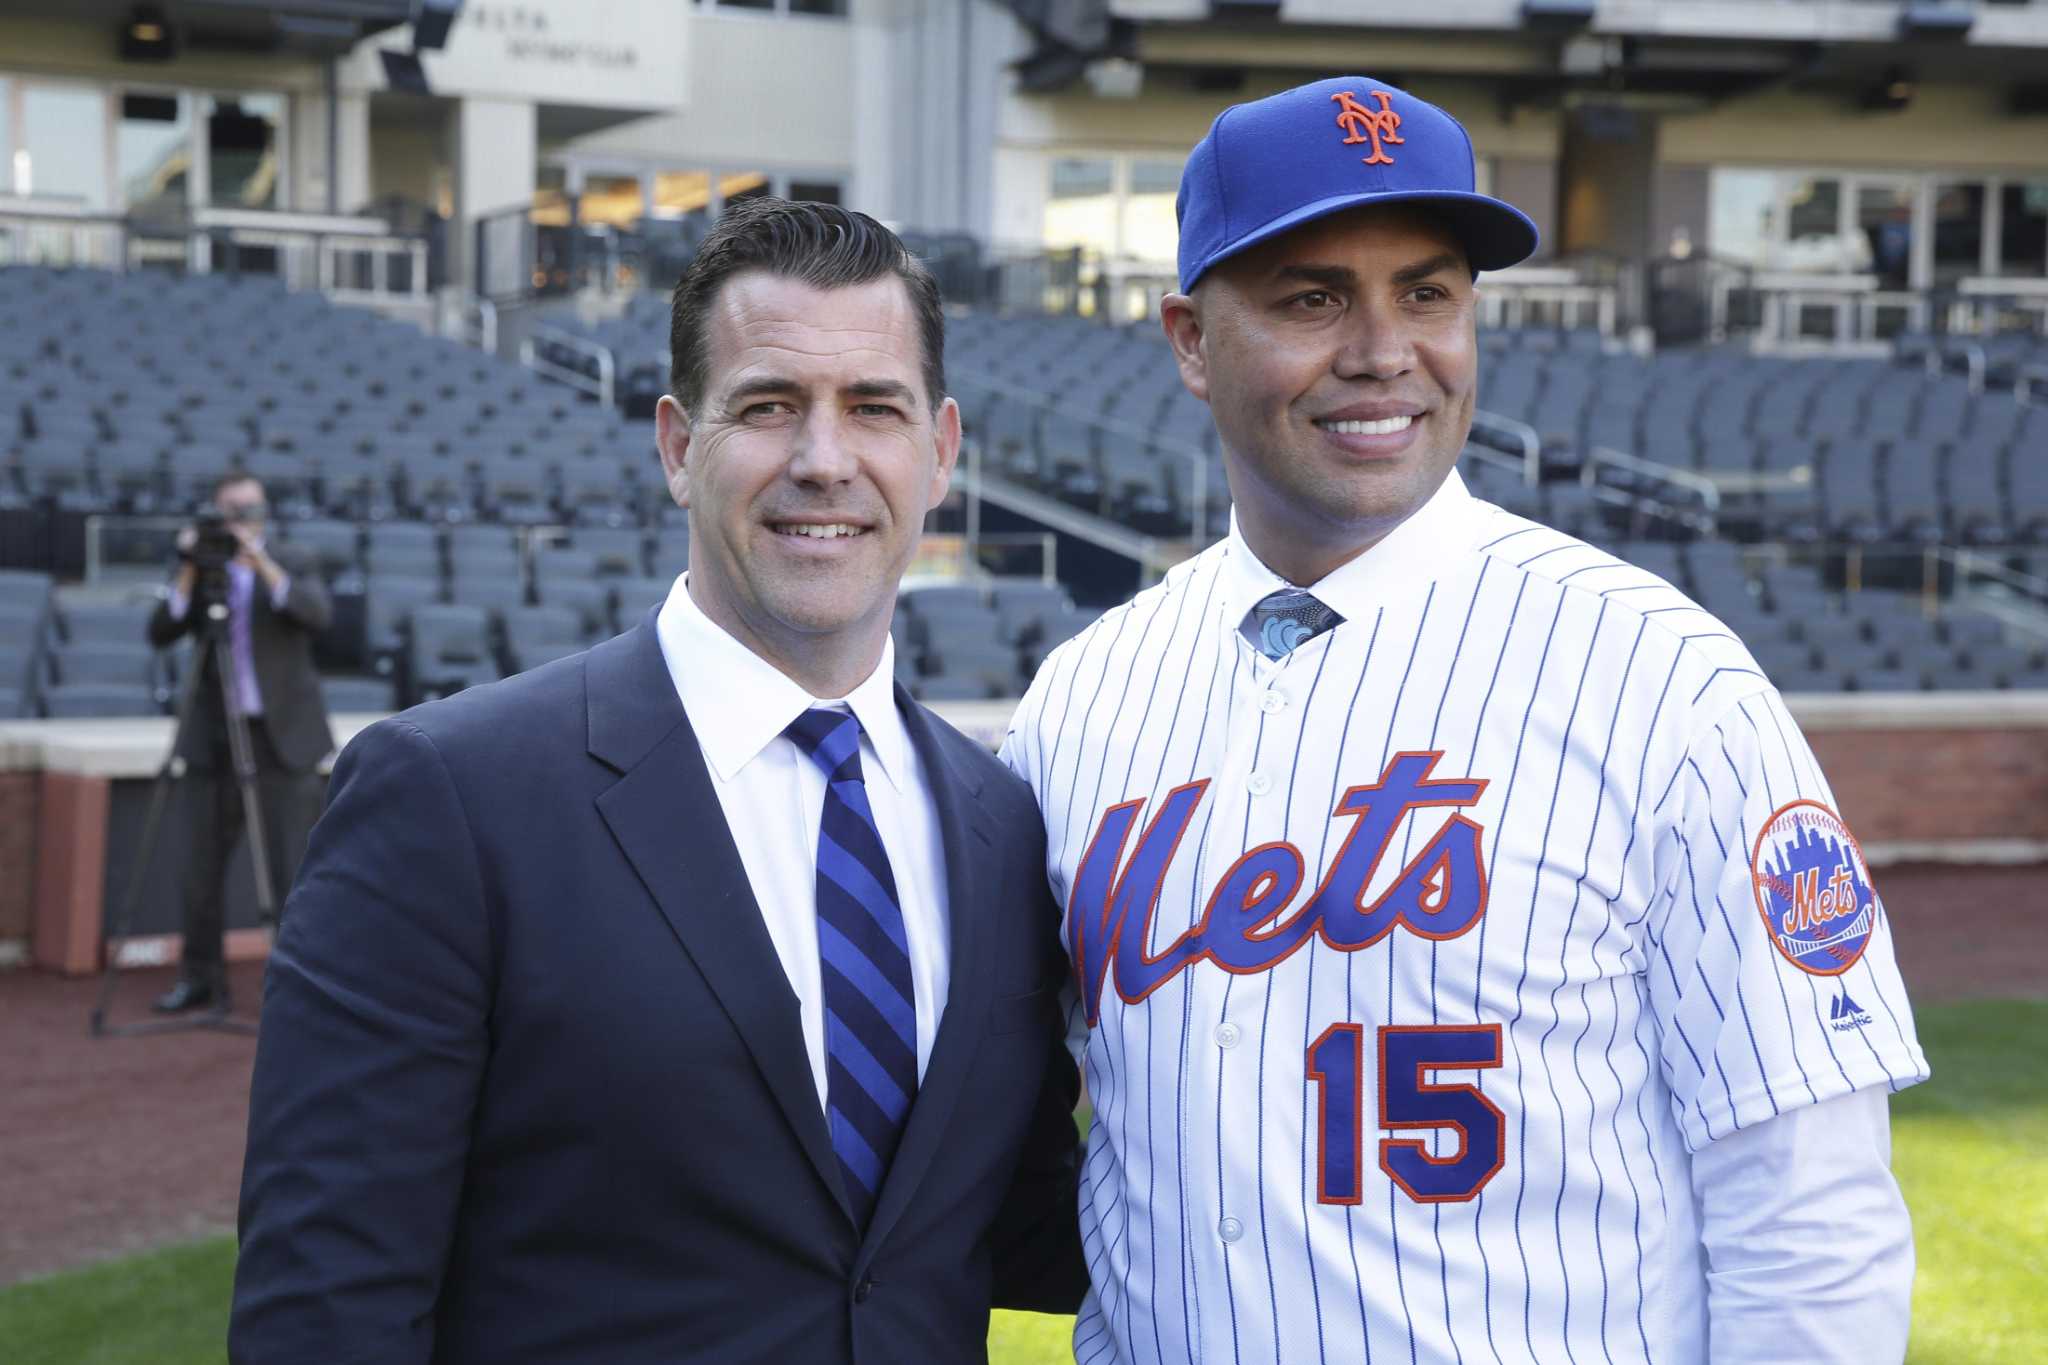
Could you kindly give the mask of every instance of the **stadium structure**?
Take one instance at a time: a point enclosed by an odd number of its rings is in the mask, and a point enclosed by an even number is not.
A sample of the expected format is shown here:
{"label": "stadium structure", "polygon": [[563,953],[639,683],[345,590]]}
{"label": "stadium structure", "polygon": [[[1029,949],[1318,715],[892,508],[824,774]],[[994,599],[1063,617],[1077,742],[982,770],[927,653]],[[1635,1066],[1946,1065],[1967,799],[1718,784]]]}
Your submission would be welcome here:
{"label": "stadium structure", "polygon": [[686,564],[688,529],[661,489],[649,415],[667,379],[667,291],[727,204],[764,193],[848,203],[895,225],[941,279],[951,311],[947,366],[970,438],[956,494],[938,513],[896,622],[899,676],[915,693],[996,727],[1045,652],[1225,529],[1228,495],[1207,411],[1181,389],[1155,320],[1174,268],[1174,197],[1184,154],[1224,106],[1331,74],[1365,71],[1444,105],[1472,130],[1480,186],[1528,210],[1546,243],[1536,261],[1483,278],[1482,407],[1462,470],[1477,492],[1665,575],[1737,628],[1788,694],[1881,693],[1904,729],[1920,707],[2048,687],[2048,3],[2007,0],[209,0],[0,0],[0,715],[30,720],[162,716],[185,662],[144,648],[141,625],[176,528],[221,469],[260,473],[288,538],[318,550],[339,609],[320,651],[337,712],[374,714],[532,666],[632,624]]}

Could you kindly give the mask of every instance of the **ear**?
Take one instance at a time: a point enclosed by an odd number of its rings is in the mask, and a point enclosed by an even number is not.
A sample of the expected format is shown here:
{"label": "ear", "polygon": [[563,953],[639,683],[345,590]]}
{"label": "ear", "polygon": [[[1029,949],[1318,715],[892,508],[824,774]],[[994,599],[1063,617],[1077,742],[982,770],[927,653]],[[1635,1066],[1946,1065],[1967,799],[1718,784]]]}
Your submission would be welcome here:
{"label": "ear", "polygon": [[1206,355],[1202,346],[1202,330],[1199,307],[1196,300],[1188,294],[1170,293],[1162,297],[1160,309],[1162,327],[1173,351],[1183,384],[1192,395],[1206,402],[1208,398]]}
{"label": "ear", "polygon": [[937,457],[926,510],[936,508],[946,497],[957,461],[962,439],[962,428],[960,411],[955,400],[949,396],[942,401],[934,422],[934,441]]}
{"label": "ear", "polygon": [[686,509],[690,506],[687,456],[692,437],[688,414],[673,396],[665,395],[658,402],[656,415],[657,443],[665,482],[672,497],[678,506]]}

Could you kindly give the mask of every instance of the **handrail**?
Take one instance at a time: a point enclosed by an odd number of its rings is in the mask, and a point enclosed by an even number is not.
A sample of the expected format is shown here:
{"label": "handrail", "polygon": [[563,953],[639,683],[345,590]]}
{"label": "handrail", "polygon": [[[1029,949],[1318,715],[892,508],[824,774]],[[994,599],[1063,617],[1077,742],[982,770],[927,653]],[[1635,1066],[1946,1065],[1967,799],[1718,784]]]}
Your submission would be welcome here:
{"label": "handrail", "polygon": [[[608,410],[615,405],[615,363],[611,349],[547,324],[535,324],[520,346],[520,362],[527,368],[542,376],[589,394]],[[590,357],[596,362],[596,376],[558,364],[539,356],[535,341],[544,341]]]}
{"label": "handrail", "polygon": [[1604,490],[1599,481],[1599,469],[1604,466],[1619,468],[1631,474],[1656,480],[1695,493],[1704,511],[1697,515],[1682,507],[1666,507],[1663,514],[1685,523],[1706,534],[1717,533],[1720,490],[1713,481],[1698,474],[1607,447],[1595,445],[1586,454],[1580,473],[1581,486],[1596,492],[1621,490]]}
{"label": "handrail", "polygon": [[1208,456],[1203,450],[1161,436],[1137,425],[1097,414],[1076,414],[1052,402],[1040,393],[976,371],[962,370],[956,367],[954,373],[975,385],[1040,412],[1052,412],[1110,434],[1141,443],[1161,452],[1187,459],[1191,466],[1191,535],[1197,542],[1205,544],[1208,533]]}
{"label": "handrail", "polygon": [[1474,410],[1471,432],[1474,437],[1482,432],[1482,424],[1491,429],[1487,434],[1512,440],[1522,461],[1524,483],[1530,487],[1537,487],[1541,479],[1541,438],[1533,426],[1514,418],[1484,410]]}

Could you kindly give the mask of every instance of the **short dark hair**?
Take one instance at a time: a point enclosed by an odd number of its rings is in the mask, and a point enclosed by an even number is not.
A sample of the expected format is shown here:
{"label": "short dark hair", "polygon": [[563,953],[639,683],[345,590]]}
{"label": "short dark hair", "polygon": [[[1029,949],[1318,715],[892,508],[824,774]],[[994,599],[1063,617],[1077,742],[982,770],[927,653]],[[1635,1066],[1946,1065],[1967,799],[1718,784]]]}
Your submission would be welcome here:
{"label": "short dark hair", "polygon": [[672,297],[670,392],[694,416],[708,381],[708,317],[721,285],[733,275],[758,269],[821,289],[854,286],[892,275],[903,281],[917,317],[923,350],[922,378],[934,411],[945,398],[943,309],[936,279],[894,233],[870,216],[834,205],[761,196],[730,207],[707,236]]}

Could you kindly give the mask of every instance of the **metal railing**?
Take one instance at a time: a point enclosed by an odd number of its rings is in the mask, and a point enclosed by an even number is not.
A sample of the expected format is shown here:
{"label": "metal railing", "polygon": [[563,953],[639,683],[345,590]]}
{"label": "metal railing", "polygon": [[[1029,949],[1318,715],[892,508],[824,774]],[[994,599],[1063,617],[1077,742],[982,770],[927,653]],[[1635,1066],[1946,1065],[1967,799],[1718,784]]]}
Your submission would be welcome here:
{"label": "metal railing", "polygon": [[1214,523],[1208,508],[1209,456],[1204,450],[1161,436],[1135,424],[1096,414],[1077,414],[1048,400],[1044,395],[987,374],[955,368],[955,376],[976,387],[1033,412],[1032,439],[1041,454],[1044,450],[1043,415],[1055,414],[1113,438],[1186,463],[1188,467],[1190,531],[1193,538],[1204,543]]}
{"label": "metal railing", "polygon": [[[1700,474],[1596,444],[1585,454],[1579,482],[1588,489],[1609,489],[1627,494],[1631,502],[1647,499],[1654,513],[1691,529],[1699,534],[1710,536],[1717,532],[1721,493],[1715,481]],[[1602,480],[1603,471],[1620,471],[1623,489]],[[1666,490],[1681,490],[1678,496],[1668,496]]]}
{"label": "metal railing", "polygon": [[1514,418],[1484,410],[1475,410],[1468,439],[1515,456],[1524,484],[1534,489],[1541,481],[1541,438],[1533,426]]}
{"label": "metal railing", "polygon": [[[587,394],[608,410],[615,405],[615,362],[610,348],[545,324],[535,324],[521,344],[519,357],[522,365],[538,374]],[[592,368],[588,371],[558,362],[541,353],[541,345],[563,350],[590,360]]]}
{"label": "metal railing", "polygon": [[1593,327],[1604,337],[1613,337],[1617,331],[1619,294],[1616,285],[1587,281],[1578,269],[1567,266],[1517,266],[1485,275],[1478,292],[1480,322],[1484,327],[1515,328],[1530,326]]}
{"label": "metal railing", "polygon": [[98,268],[119,272],[159,267],[189,274],[259,274],[277,277],[292,289],[318,289],[341,304],[428,311],[435,282],[430,276],[430,242],[424,234],[394,233],[384,219],[209,208],[178,221],[143,220],[81,211],[73,206],[0,196],[0,264]]}

